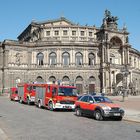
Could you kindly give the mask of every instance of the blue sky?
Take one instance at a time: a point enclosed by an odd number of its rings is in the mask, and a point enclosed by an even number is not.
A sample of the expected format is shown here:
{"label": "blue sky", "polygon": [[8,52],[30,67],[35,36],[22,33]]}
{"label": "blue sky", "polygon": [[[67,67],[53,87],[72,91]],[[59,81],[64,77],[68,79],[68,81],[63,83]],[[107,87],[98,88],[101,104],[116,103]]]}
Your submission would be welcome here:
{"label": "blue sky", "polygon": [[84,25],[86,24],[91,25],[95,25],[96,27],[100,27],[102,23],[102,20],[104,16],[104,12],[106,8],[107,9],[110,10],[113,16],[118,16],[119,19],[118,24],[119,28],[122,28],[125,23],[126,25],[130,34],[129,37],[129,41],[133,48],[138,49],[140,52],[140,0],[0,0],[0,41],[3,41],[5,39],[9,39],[16,40],[18,35],[30,24],[32,20],[39,21],[49,20],[52,19],[56,19],[62,16],[63,16],[68,19],[75,23],[79,23],[80,25]]}

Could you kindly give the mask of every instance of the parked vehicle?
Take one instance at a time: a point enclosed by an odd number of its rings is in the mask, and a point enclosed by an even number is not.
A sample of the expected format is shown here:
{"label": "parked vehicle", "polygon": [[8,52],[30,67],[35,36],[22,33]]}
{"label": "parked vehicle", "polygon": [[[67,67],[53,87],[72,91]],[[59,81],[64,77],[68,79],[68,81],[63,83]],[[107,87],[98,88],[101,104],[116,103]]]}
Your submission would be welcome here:
{"label": "parked vehicle", "polygon": [[36,86],[36,90],[35,103],[39,108],[43,107],[47,107],[49,110],[60,109],[75,109],[75,102],[77,99],[77,91],[76,87],[72,86],[68,86],[52,84],[39,84],[37,85]]}
{"label": "parked vehicle", "polygon": [[17,101],[19,100],[18,96],[18,92],[16,87],[12,87],[11,89],[10,87],[10,100]]}
{"label": "parked vehicle", "polygon": [[120,108],[120,106],[116,104],[115,104],[108,98],[104,96],[103,96],[88,94],[89,95],[84,95],[75,102],[75,111],[77,116],[82,116],[84,114],[90,115],[94,117],[95,117],[96,120],[102,120],[107,117],[113,117],[117,119],[118,120],[122,120],[122,119],[124,115],[124,110]]}
{"label": "parked vehicle", "polygon": [[19,85],[18,83],[18,94],[19,102],[21,103],[25,103],[29,104],[29,105],[34,103],[35,101],[35,93],[36,95],[35,87],[36,89],[35,84],[24,83],[20,83]]}

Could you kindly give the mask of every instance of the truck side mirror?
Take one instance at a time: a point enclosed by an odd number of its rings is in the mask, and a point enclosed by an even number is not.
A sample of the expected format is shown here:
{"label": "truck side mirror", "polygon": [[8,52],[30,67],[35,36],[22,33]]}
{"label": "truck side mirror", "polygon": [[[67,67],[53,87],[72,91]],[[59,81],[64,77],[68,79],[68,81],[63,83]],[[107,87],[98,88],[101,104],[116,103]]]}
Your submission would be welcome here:
{"label": "truck side mirror", "polygon": [[92,103],[90,104],[94,103],[91,99],[89,102],[90,103]]}

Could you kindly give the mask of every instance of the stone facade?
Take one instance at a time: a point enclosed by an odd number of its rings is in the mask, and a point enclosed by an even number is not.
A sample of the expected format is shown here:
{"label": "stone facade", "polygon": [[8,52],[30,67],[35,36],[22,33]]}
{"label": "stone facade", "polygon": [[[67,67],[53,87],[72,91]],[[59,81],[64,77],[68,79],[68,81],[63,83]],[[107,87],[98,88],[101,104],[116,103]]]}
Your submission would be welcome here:
{"label": "stone facade", "polygon": [[51,20],[43,22],[32,22],[18,37],[18,41],[12,40],[5,40],[0,43],[0,87],[1,91],[7,90],[11,87],[16,86],[20,82],[33,82],[37,81],[44,82],[52,81],[59,82],[69,85],[69,84],[77,86],[79,93],[88,92],[103,92],[109,94],[118,94],[123,88],[127,89],[130,93],[137,94],[140,92],[140,87],[138,86],[140,83],[140,52],[131,47],[128,40],[128,34],[126,27],[123,27],[123,29],[118,29],[117,22],[117,17],[111,16],[110,12],[106,10],[104,19],[102,24],[100,28],[93,26],[82,26],[78,24],[73,23],[62,16],[60,19],[55,20]]}

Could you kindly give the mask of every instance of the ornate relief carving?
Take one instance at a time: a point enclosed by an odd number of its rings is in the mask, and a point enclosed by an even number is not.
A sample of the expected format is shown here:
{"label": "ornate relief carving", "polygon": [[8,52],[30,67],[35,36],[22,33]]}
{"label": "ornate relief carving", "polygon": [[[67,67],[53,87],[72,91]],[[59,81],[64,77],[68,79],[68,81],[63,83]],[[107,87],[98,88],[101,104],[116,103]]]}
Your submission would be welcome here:
{"label": "ornate relief carving", "polygon": [[22,64],[21,63],[21,57],[23,57],[23,55],[21,53],[17,52],[15,56],[15,60],[18,65]]}

